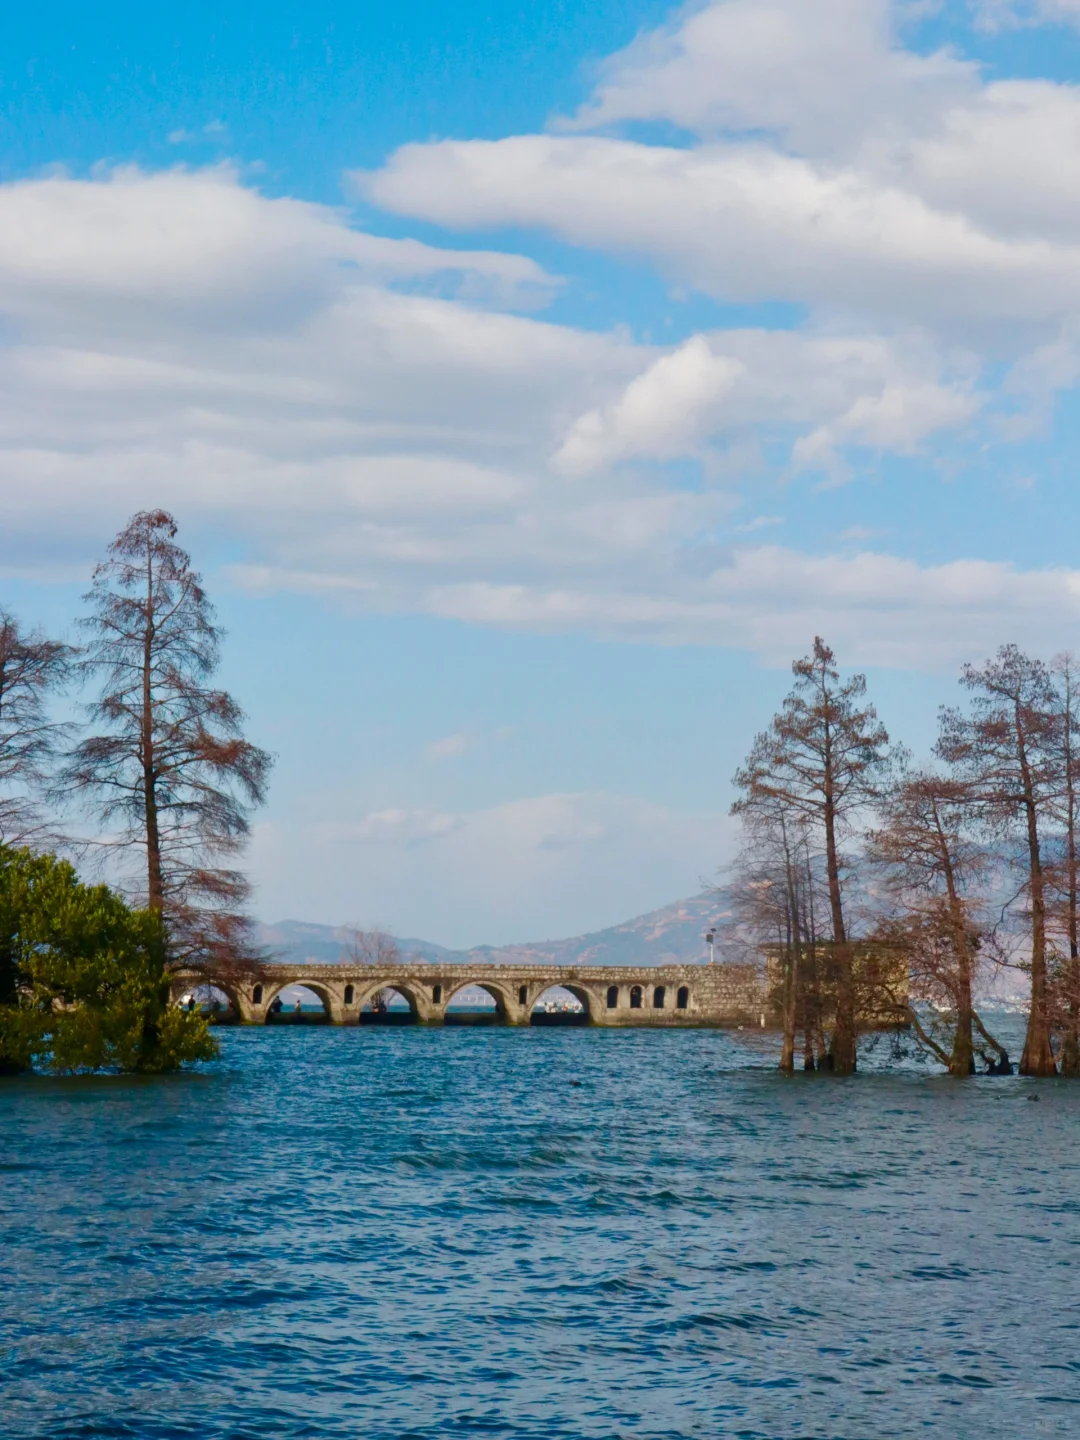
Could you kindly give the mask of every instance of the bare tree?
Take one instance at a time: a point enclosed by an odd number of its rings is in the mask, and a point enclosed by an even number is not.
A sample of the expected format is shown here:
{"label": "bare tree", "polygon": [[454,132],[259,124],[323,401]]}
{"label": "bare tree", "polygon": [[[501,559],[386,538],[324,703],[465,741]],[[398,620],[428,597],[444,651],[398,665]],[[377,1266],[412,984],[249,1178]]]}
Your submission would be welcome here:
{"label": "bare tree", "polygon": [[70,673],[73,653],[69,646],[45,638],[38,632],[23,633],[16,618],[0,609],[0,842],[17,847],[45,837],[40,796],[68,727],[49,717],[46,703],[49,693],[64,683]]}
{"label": "bare tree", "polygon": [[[400,948],[393,936],[379,928],[366,928],[354,926],[347,931],[342,961],[346,964],[376,966],[382,969],[395,969],[402,959]],[[395,993],[392,988],[383,987],[370,996],[370,1003],[373,1011],[379,1012],[387,1009]]]}
{"label": "bare tree", "polygon": [[858,674],[842,684],[832,650],[817,636],[811,655],[794,663],[795,686],[767,731],[757,737],[744,766],[733,781],[743,793],[732,809],[738,815],[766,801],[806,824],[817,834],[824,857],[828,916],[831,924],[835,1009],[830,1055],[831,1067],[839,1074],[853,1074],[856,1064],[857,1022],[852,950],[845,915],[844,889],[847,867],[840,847],[853,828],[856,816],[875,800],[888,763],[888,736],[872,705],[865,705],[866,678]]}
{"label": "bare tree", "polygon": [[176,524],[166,511],[137,513],[109,547],[109,558],[97,567],[87,599],[92,613],[82,624],[91,637],[82,666],[101,688],[89,714],[98,731],[82,741],[70,757],[64,776],[67,786],[93,803],[101,823],[118,827],[117,844],[140,855],[142,876],[134,888],[140,899],[167,923],[172,960],[221,967],[250,956],[249,923],[240,910],[250,890],[243,874],[225,862],[238,854],[249,834],[249,808],[264,802],[270,755],[242,738],[243,713],[229,694],[208,685],[218,663],[221,634],[191,558],[175,543]]}
{"label": "bare tree", "polygon": [[727,892],[737,935],[773,957],[779,973],[778,994],[783,1030],[780,1069],[794,1071],[796,1038],[800,1028],[803,1035],[803,1069],[815,1069],[815,1041],[822,1053],[820,999],[816,983],[816,938],[813,865],[808,828],[802,819],[790,815],[766,800],[743,811],[743,843],[728,879]]}
{"label": "bare tree", "polygon": [[[986,876],[990,858],[971,832],[972,807],[969,784],[925,770],[901,778],[884,803],[884,825],[868,837],[868,858],[880,867],[893,910],[878,932],[907,958],[909,1020],[923,1044],[956,1076],[975,1073],[974,1028],[1005,1057],[1001,1046],[988,1034],[973,1004],[973,981],[985,929],[985,900],[972,893],[973,885]],[[944,1048],[937,1034],[943,1022],[951,1032]],[[926,1019],[919,1013],[919,1001],[929,1009]]]}
{"label": "bare tree", "polygon": [[1032,1076],[1056,1074],[1056,1064],[1051,1041],[1051,999],[1048,988],[1047,883],[1044,860],[1045,831],[1050,824],[1058,788],[1059,712],[1047,666],[1008,644],[982,666],[964,666],[961,683],[973,694],[970,715],[955,709],[943,710],[938,753],[969,785],[969,794],[988,833],[1010,844],[1019,841],[1023,879],[1019,896],[1025,906],[1030,948],[1031,1004],[1020,1072]]}
{"label": "bare tree", "polygon": [[401,952],[396,940],[382,929],[353,926],[348,929],[345,937],[343,962],[355,965],[371,965],[393,968],[401,962]]}

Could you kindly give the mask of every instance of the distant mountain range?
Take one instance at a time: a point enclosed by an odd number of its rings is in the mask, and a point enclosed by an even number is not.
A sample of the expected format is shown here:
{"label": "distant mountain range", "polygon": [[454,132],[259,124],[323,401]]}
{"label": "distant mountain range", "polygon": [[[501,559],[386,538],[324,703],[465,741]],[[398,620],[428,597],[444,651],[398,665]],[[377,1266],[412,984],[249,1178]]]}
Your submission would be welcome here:
{"label": "distant mountain range", "polygon": [[[394,937],[403,958],[442,963],[542,963],[647,966],[700,963],[708,959],[708,948],[703,938],[708,928],[726,913],[726,901],[722,893],[696,895],[606,929],[567,939],[503,946],[483,946],[457,951],[425,940]],[[295,963],[338,963],[345,958],[349,932],[347,928],[287,920],[257,927],[257,938],[273,959]],[[984,977],[977,998],[980,1004],[1014,1003],[1026,997],[1029,978],[1019,970],[1006,969]]]}
{"label": "distant mountain range", "polygon": [[[721,895],[703,894],[671,904],[611,928],[567,939],[505,946],[482,946],[467,950],[453,950],[425,940],[394,937],[403,957],[442,963],[546,963],[646,966],[697,963],[709,959],[704,933],[726,908]],[[257,926],[258,940],[274,958],[295,963],[338,963],[343,959],[350,932],[345,928],[288,920]]]}

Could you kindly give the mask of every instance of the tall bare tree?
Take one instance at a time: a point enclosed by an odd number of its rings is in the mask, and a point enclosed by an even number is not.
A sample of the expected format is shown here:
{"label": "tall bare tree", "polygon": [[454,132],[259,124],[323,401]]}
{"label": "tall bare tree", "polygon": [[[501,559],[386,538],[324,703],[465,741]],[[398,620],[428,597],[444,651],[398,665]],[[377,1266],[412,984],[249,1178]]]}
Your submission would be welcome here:
{"label": "tall bare tree", "polygon": [[[892,909],[881,932],[905,956],[909,981],[909,1019],[923,1043],[956,1076],[967,1076],[975,1071],[974,1028],[1001,1053],[1001,1047],[987,1032],[973,1004],[973,985],[984,929],[985,900],[974,887],[987,875],[989,856],[971,832],[972,807],[970,785],[951,777],[923,771],[901,777],[883,805],[883,826],[868,836],[868,857],[881,868]],[[930,1029],[940,1029],[943,1016],[951,1033],[945,1050],[939,1038],[927,1030],[917,1005],[921,1000],[935,1019]]]}
{"label": "tall bare tree", "polygon": [[45,638],[39,633],[22,631],[17,619],[0,609],[0,842],[19,846],[44,837],[40,798],[67,727],[50,717],[46,698],[69,677],[73,655],[69,646]]}
{"label": "tall bare tree", "polygon": [[249,810],[263,802],[271,757],[242,737],[243,712],[228,694],[208,684],[218,665],[221,636],[212,609],[187,553],[175,543],[177,527],[171,515],[161,510],[136,514],[109,547],[108,559],[96,568],[87,601],[92,612],[82,623],[91,638],[82,665],[101,690],[89,713],[97,730],[78,745],[66,766],[66,784],[95,804],[101,823],[118,828],[117,843],[141,856],[137,895],[166,922],[173,961],[204,964],[210,969],[240,960],[247,953],[248,925],[241,908],[248,894],[247,880],[229,861],[238,854],[249,833]]}
{"label": "tall bare tree", "polygon": [[796,685],[767,730],[757,737],[745,764],[733,779],[742,796],[732,809],[738,815],[765,801],[782,809],[817,832],[824,859],[833,962],[834,1023],[830,1051],[831,1066],[839,1074],[852,1074],[856,1068],[857,1023],[852,951],[845,913],[844,887],[847,869],[842,849],[857,816],[876,800],[888,763],[888,736],[872,705],[863,704],[867,683],[861,674],[841,683],[833,651],[817,636],[812,654],[792,665]]}
{"label": "tall bare tree", "polygon": [[1047,881],[1044,845],[1059,784],[1058,754],[1059,710],[1047,666],[1009,644],[981,666],[964,666],[961,683],[972,693],[970,714],[953,709],[943,710],[938,753],[968,783],[971,800],[988,832],[1009,845],[1018,844],[1023,878],[1020,893],[1025,908],[1030,950],[1031,1004],[1020,1072],[1032,1076],[1056,1074],[1056,1064],[1051,1041],[1051,998],[1048,987]]}

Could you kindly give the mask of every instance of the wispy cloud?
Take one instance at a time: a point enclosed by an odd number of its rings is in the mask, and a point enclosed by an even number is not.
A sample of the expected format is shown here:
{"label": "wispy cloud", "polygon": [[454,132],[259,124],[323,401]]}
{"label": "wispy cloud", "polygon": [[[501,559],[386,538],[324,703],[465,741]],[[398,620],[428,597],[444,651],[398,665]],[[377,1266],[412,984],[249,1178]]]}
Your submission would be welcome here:
{"label": "wispy cloud", "polygon": [[463,733],[456,733],[441,738],[429,744],[426,751],[428,758],[433,761],[438,762],[459,757],[465,754],[469,747],[468,737]]}
{"label": "wispy cloud", "polygon": [[760,515],[751,520],[735,527],[736,533],[751,533],[765,528],[769,528],[784,524],[784,516],[766,515]]}

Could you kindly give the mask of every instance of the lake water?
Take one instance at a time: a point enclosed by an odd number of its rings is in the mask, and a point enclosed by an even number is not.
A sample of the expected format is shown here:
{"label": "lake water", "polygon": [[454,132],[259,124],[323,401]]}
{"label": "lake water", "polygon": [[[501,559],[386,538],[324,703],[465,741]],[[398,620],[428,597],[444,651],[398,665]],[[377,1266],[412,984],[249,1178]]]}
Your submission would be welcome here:
{"label": "lake water", "polygon": [[620,1437],[1024,1437],[1080,1430],[1080,1085],[995,1079],[956,1083],[912,1073],[863,1075],[852,1081],[775,1074],[761,1038],[712,1032],[282,1027],[221,1032],[223,1059],[204,1073],[155,1081],[22,1079],[0,1084],[2,1283],[0,1294],[0,1434],[7,1440],[107,1437],[208,1440],[479,1437],[549,1440]]}

